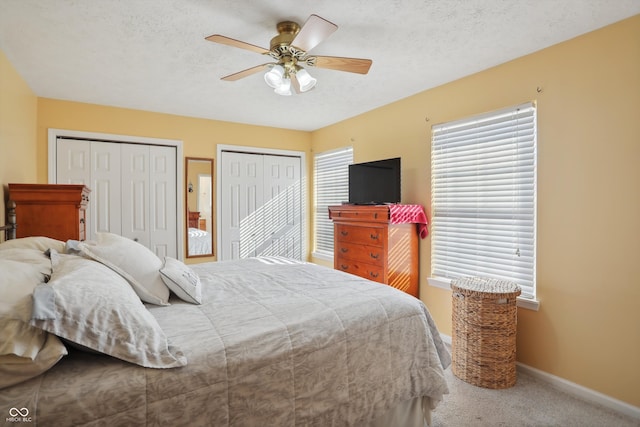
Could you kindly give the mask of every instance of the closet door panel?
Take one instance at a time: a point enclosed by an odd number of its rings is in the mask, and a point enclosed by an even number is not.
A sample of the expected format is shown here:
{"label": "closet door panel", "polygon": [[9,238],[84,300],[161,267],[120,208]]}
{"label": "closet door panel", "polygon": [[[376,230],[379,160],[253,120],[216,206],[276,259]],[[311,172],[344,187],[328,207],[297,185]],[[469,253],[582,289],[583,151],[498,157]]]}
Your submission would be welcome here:
{"label": "closet door panel", "polygon": [[245,258],[256,255],[255,248],[263,238],[264,228],[263,212],[262,208],[264,195],[263,176],[263,163],[262,156],[248,153],[223,152],[220,164],[222,178],[221,183],[221,202],[220,211],[221,228],[225,231],[221,236],[221,247],[219,251],[219,259],[224,260]]}
{"label": "closet door panel", "polygon": [[122,228],[121,177],[121,144],[96,141],[91,141],[91,147],[92,169],[91,188],[89,240],[95,240],[96,232],[108,232],[120,235]]}
{"label": "closet door panel", "polygon": [[57,165],[56,174],[56,182],[60,184],[83,184],[90,188],[91,180],[91,145],[89,141],[58,138],[56,148],[56,161]]}
{"label": "closet door panel", "polygon": [[149,147],[145,145],[122,144],[122,183],[121,187],[122,213],[122,236],[129,238],[142,244],[150,248],[150,216],[149,209],[150,204],[149,189]]}
{"label": "closet door panel", "polygon": [[262,255],[272,255],[283,256],[302,260],[302,237],[301,212],[302,202],[301,197],[300,166],[300,158],[296,157],[272,156],[266,155],[264,161],[265,179],[264,177],[265,193],[270,196],[265,201],[265,218],[270,218],[265,224],[265,238],[258,252]]}
{"label": "closet door panel", "polygon": [[177,213],[175,204],[176,196],[176,187],[175,182],[176,172],[175,149],[169,147],[151,146],[149,155],[150,169],[150,217],[150,247],[162,260],[166,256],[176,257],[177,251],[177,240],[176,233]]}

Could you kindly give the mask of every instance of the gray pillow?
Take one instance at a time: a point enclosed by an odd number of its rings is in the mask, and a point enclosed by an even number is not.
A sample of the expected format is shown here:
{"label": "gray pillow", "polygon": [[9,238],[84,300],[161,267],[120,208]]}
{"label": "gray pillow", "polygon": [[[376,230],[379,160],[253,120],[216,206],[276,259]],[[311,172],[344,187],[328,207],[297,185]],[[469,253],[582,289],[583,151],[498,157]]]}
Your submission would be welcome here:
{"label": "gray pillow", "polygon": [[77,245],[83,255],[93,259],[105,265],[125,278],[131,285],[142,301],[158,305],[168,305],[169,290],[162,280],[159,270],[163,267],[162,260],[150,250],[141,244],[125,237],[110,233],[97,233],[97,241],[93,243],[82,242]]}
{"label": "gray pillow", "polygon": [[146,367],[155,368],[168,368],[184,366],[187,362],[186,358],[180,350],[170,345],[166,336],[155,319],[144,306],[134,291],[124,278],[109,268],[95,261],[74,255],[59,255],[58,261],[54,266],[52,277],[48,283],[40,285],[35,289],[33,297],[33,311],[31,324],[80,346]]}
{"label": "gray pillow", "polygon": [[169,257],[165,257],[165,263],[163,267],[160,271],[163,280],[170,290],[182,300],[195,304],[201,304],[201,282],[199,276],[190,268],[179,260]]}

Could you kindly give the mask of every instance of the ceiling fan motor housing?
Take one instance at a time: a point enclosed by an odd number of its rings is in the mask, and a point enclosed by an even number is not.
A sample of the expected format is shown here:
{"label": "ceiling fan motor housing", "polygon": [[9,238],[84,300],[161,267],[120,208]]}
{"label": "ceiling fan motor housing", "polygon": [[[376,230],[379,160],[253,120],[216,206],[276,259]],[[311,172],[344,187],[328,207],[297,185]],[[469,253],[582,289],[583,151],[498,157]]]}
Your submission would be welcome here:
{"label": "ceiling fan motor housing", "polygon": [[283,56],[292,56],[296,58],[302,57],[306,52],[291,46],[291,43],[299,32],[301,28],[296,22],[290,21],[284,21],[277,24],[277,30],[279,34],[271,39],[270,46],[270,51],[275,55],[271,55],[279,59]]}

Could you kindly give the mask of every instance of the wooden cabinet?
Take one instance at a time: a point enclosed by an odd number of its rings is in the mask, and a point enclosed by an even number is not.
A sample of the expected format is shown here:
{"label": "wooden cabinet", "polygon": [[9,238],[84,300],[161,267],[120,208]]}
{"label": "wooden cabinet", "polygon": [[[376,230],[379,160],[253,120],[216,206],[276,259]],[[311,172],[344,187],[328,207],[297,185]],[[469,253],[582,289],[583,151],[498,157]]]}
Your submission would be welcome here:
{"label": "wooden cabinet", "polygon": [[86,239],[87,222],[86,209],[89,199],[90,189],[83,185],[61,184],[9,184],[9,197],[16,205],[17,228],[16,237],[44,236],[64,241],[71,239],[82,241]]}
{"label": "wooden cabinet", "polygon": [[390,224],[389,207],[385,205],[367,206],[349,205],[329,206],[329,215],[334,223],[334,268],[378,282],[386,284],[418,297],[419,281],[419,249],[417,225],[412,223]]}

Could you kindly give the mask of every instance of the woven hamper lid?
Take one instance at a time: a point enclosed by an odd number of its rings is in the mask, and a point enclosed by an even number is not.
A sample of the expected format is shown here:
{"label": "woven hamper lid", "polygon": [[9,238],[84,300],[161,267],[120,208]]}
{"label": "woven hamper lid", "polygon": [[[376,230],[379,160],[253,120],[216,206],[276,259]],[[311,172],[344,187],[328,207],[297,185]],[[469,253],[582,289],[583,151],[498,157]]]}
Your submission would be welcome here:
{"label": "woven hamper lid", "polygon": [[520,295],[521,291],[520,287],[514,282],[506,280],[478,277],[464,277],[462,278],[454,279],[451,284],[452,289],[464,294],[478,293],[489,294],[509,294]]}

